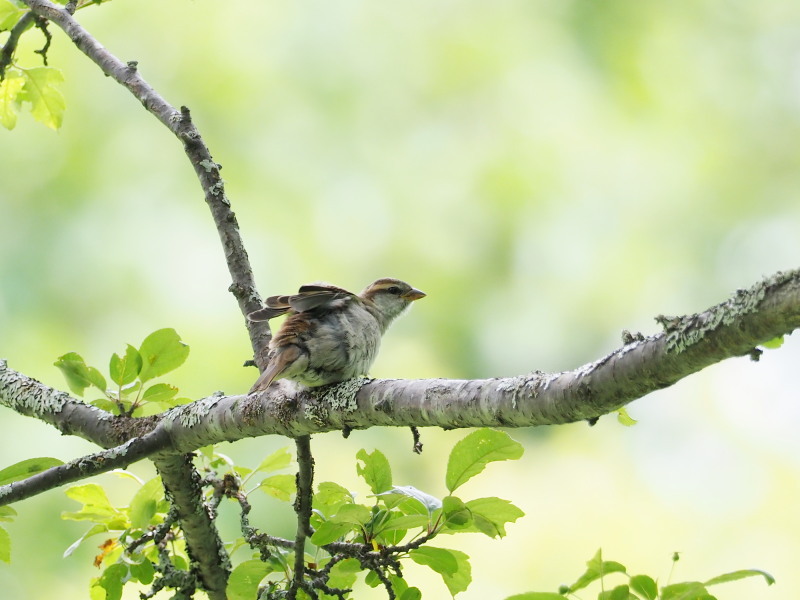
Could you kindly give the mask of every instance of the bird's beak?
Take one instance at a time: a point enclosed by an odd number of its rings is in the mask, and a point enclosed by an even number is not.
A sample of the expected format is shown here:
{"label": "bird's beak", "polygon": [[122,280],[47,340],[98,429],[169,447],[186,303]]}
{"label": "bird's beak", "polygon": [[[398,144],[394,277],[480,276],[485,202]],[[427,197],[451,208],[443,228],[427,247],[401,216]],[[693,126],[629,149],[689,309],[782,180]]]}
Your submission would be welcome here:
{"label": "bird's beak", "polygon": [[422,298],[426,296],[425,293],[417,289],[412,289],[402,295],[403,298],[411,302]]}

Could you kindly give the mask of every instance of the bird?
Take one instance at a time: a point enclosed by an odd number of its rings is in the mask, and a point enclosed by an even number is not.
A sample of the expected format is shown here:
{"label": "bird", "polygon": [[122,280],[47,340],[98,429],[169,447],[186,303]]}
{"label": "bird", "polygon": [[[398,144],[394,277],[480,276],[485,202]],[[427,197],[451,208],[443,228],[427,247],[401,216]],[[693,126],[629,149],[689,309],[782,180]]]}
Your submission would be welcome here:
{"label": "bird", "polygon": [[326,283],[314,283],[301,286],[297,294],[267,297],[266,306],[247,315],[250,321],[265,321],[284,314],[288,316],[269,344],[266,367],[248,394],[264,391],[277,379],[289,379],[307,387],[317,387],[365,375],[376,358],[382,336],[390,324],[415,301],[424,297],[425,293],[398,279],[382,278],[370,284],[359,295]]}

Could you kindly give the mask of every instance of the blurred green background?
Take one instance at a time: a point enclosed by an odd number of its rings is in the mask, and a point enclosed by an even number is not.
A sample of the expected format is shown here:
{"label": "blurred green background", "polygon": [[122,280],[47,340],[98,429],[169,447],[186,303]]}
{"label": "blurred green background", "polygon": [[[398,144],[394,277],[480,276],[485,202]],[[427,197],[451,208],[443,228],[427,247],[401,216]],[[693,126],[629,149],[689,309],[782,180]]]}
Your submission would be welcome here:
{"label": "blurred green background", "polygon": [[[797,267],[800,254],[800,4],[783,0],[737,1],[461,0],[258,2],[116,1],[79,12],[78,18],[121,60],[138,60],[141,74],[175,106],[188,105],[224,176],[263,295],[292,292],[301,283],[323,279],[356,290],[382,275],[404,278],[430,295],[388,332],[374,377],[486,377],[573,369],[618,347],[621,329],[658,331],[652,316],[700,311],[776,270]],[[574,580],[599,546],[606,557],[667,580],[672,551],[683,552],[672,581],[703,579],[731,570],[758,566],[776,575],[777,587],[751,580],[715,589],[724,599],[794,599],[800,586],[800,444],[795,376],[800,342],[791,339],[755,364],[744,358],[720,364],[627,407],[640,424],[626,429],[607,416],[593,429],[584,424],[511,432],[528,450],[516,464],[495,464],[464,488],[464,499],[491,494],[512,500],[527,513],[501,542],[476,535],[439,540],[472,556],[474,583],[461,599],[499,598],[529,590],[552,590]],[[105,369],[109,355],[160,327],[175,327],[192,349],[187,365],[171,379],[190,398],[246,391],[257,374],[240,366],[251,352],[215,231],[196,179],[177,141],[122,88],[107,79],[53,27],[50,64],[65,70],[68,109],[62,130],[54,134],[24,114],[14,132],[0,132],[0,354],[12,367],[59,388],[67,387],[51,362],[71,349]],[[95,548],[83,548],[64,560],[61,553],[89,527],[58,518],[74,505],[57,490],[18,505],[12,566],[0,564],[3,598],[87,598]],[[444,496],[444,456],[464,432],[423,430],[424,454],[414,456],[406,429],[315,436],[318,481],[335,480],[366,494],[353,465],[358,448],[381,449],[393,463],[395,482]],[[2,408],[1,465],[42,454],[69,460],[93,449],[87,442],[61,436],[45,425]],[[222,450],[251,467],[288,440],[267,438],[227,445]],[[255,523],[289,536],[290,509],[264,499]],[[433,599],[448,596],[438,576],[412,564],[406,574]],[[135,487],[117,475],[98,477],[123,504]],[[43,39],[31,33],[19,64],[40,65],[30,53]],[[358,600],[384,597],[378,591],[360,590]],[[147,464],[131,470],[149,477]]]}

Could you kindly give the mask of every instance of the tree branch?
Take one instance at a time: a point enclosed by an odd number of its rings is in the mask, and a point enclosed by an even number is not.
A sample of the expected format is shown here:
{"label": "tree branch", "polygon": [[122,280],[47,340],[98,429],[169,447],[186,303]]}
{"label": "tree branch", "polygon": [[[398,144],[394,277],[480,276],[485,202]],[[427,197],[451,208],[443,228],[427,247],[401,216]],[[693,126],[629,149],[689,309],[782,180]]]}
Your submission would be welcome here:
{"label": "tree branch", "polygon": [[[237,221],[225,192],[224,183],[220,175],[220,166],[213,159],[199,132],[192,122],[188,108],[183,107],[178,111],[150,86],[139,73],[138,65],[135,61],[124,62],[112,54],[75,20],[70,11],[47,0],[21,0],[36,14],[49,20],[61,28],[78,48],[101,69],[103,73],[128,89],[134,97],[181,141],[201,185],[222,243],[232,283],[229,289],[237,299],[241,312],[245,315],[261,307],[261,299],[256,289],[247,253],[240,235]],[[252,322],[245,320],[258,364],[263,360],[258,350],[266,347],[271,335],[268,322]]]}
{"label": "tree branch", "polygon": [[[739,290],[732,298],[701,313],[664,320],[668,328],[661,333],[630,342],[601,359],[571,371],[550,374],[535,372],[517,377],[476,380],[375,380],[357,379],[317,389],[303,389],[283,379],[259,395],[213,396],[167,411],[153,427],[164,430],[173,451],[188,452],[209,444],[273,434],[295,437],[321,432],[377,426],[434,426],[453,428],[488,426],[521,427],[561,424],[602,416],[642,396],[667,386],[718,361],[750,354],[755,347],[800,327],[800,270],[775,274],[746,290]],[[48,389],[12,370],[0,360],[0,402],[14,408],[36,404],[19,396],[22,389],[38,395]],[[65,393],[49,391],[63,403],[70,399]],[[53,421],[38,410],[23,413]]]}
{"label": "tree branch", "polygon": [[2,48],[0,52],[0,81],[4,80],[6,69],[11,63],[15,51],[18,45],[20,37],[28,28],[34,24],[36,17],[32,12],[25,13],[9,32],[9,36]]}
{"label": "tree branch", "polygon": [[166,440],[162,430],[156,430],[142,437],[133,438],[120,446],[79,458],[59,466],[53,467],[23,480],[0,486],[0,506],[28,498],[60,486],[119,468],[125,468],[130,464],[151,456],[162,448]]}
{"label": "tree branch", "polygon": [[208,595],[211,600],[226,600],[226,586],[231,567],[230,560],[203,501],[199,475],[192,464],[191,455],[167,455],[154,460],[172,506],[176,509],[178,521],[187,541],[187,551]]}

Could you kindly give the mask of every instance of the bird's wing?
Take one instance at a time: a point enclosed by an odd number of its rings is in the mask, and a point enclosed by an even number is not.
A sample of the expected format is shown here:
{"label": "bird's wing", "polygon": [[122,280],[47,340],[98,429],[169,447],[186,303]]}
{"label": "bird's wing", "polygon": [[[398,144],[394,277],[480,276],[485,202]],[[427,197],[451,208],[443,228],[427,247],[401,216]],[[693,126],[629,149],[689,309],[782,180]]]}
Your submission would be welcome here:
{"label": "bird's wing", "polygon": [[297,313],[303,312],[330,305],[336,300],[354,296],[351,292],[328,284],[308,284],[300,287],[299,292],[294,295],[282,295],[269,297],[265,300],[266,307],[249,313],[246,317],[251,321],[265,321],[285,314],[291,310]]}
{"label": "bird's wing", "polygon": [[308,284],[300,287],[299,291],[296,295],[271,297],[267,299],[267,306],[276,309],[286,306],[297,312],[305,312],[318,308],[332,305],[337,300],[355,296],[351,292],[335,286],[324,284]]}
{"label": "bird's wing", "polygon": [[296,361],[301,358],[302,352],[298,346],[294,345],[289,345],[271,359],[265,370],[261,374],[250,390],[249,394],[262,391],[268,388],[271,383],[281,375]]}

